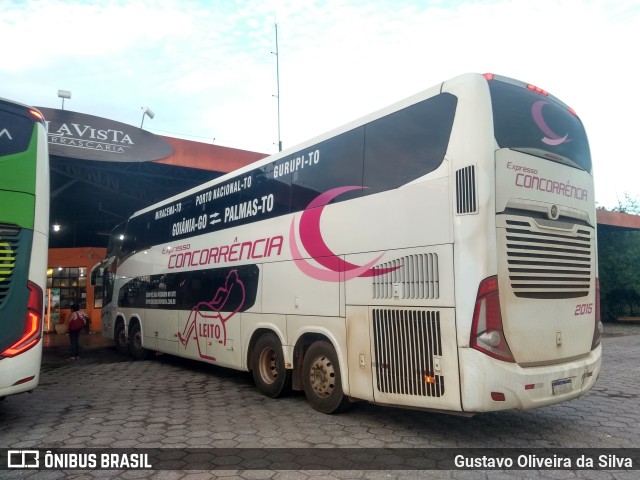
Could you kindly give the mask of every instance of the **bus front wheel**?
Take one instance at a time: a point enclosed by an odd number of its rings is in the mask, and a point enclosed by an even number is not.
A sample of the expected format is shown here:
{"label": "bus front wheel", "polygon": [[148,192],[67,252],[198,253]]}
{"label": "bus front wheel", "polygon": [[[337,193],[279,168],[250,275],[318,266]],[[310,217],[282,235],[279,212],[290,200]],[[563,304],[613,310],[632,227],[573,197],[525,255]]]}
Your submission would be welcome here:
{"label": "bus front wheel", "polygon": [[251,361],[251,365],[254,381],[259,390],[268,397],[277,398],[285,395],[289,393],[291,389],[291,372],[285,368],[284,358],[281,343],[276,335],[272,333],[266,333],[258,339],[252,352]]}
{"label": "bus front wheel", "polygon": [[331,344],[325,341],[316,341],[308,348],[303,361],[303,384],[306,397],[315,410],[328,414],[341,412],[348,407],[349,403],[343,392],[339,364],[336,352]]}

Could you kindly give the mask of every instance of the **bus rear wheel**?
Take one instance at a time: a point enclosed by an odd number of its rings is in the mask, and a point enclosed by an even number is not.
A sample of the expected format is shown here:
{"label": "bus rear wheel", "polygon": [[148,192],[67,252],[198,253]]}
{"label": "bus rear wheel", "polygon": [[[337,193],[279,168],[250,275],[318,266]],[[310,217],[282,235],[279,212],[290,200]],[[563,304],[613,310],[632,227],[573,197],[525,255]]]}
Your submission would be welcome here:
{"label": "bus rear wheel", "polygon": [[129,350],[132,357],[136,360],[144,360],[148,359],[152,357],[154,352],[153,352],[142,347],[142,338],[141,329],[139,323],[135,322],[132,326],[130,331],[129,342]]}
{"label": "bus rear wheel", "polygon": [[284,358],[281,344],[277,336],[272,333],[266,333],[258,339],[252,352],[251,361],[251,365],[254,381],[258,389],[265,395],[272,398],[278,398],[291,392],[291,372],[285,368]]}
{"label": "bus rear wheel", "polygon": [[305,394],[312,407],[316,410],[326,414],[337,413],[343,411],[348,407],[349,403],[343,392],[338,358],[334,348],[328,341],[316,341],[308,348],[303,361],[303,382]]}

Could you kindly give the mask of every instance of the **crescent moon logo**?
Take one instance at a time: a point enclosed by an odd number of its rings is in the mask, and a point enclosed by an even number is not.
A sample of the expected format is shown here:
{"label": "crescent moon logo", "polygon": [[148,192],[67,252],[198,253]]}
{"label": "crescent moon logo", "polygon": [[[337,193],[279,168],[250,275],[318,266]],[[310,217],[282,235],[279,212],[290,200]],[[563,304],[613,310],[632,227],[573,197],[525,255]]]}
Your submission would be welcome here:
{"label": "crescent moon logo", "polygon": [[395,270],[400,267],[372,269],[384,254],[378,256],[366,264],[359,266],[346,261],[338,257],[326,244],[322,236],[320,225],[321,216],[325,206],[332,200],[338,196],[349,191],[363,188],[358,186],[343,186],[326,191],[310,202],[300,217],[299,228],[300,239],[305,250],[321,267],[315,266],[304,259],[296,240],[295,227],[295,215],[290,225],[289,240],[290,248],[295,263],[302,272],[315,279],[330,282],[337,282],[350,280],[357,277],[369,277],[382,275]]}
{"label": "crescent moon logo", "polygon": [[549,145],[556,146],[561,144],[572,140],[568,138],[568,133],[562,137],[554,132],[545,122],[542,112],[543,107],[548,103],[544,101],[536,101],[532,106],[532,115],[535,122],[538,127],[546,136],[541,139],[541,141]]}

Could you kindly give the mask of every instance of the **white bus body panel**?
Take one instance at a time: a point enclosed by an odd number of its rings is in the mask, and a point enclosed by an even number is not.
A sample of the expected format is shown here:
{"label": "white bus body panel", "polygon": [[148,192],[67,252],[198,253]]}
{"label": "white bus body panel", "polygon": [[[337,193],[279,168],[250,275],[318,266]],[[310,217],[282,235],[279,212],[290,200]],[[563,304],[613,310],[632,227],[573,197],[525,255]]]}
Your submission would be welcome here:
{"label": "white bus body panel", "polygon": [[38,123],[38,160],[36,166],[36,176],[34,224],[34,238],[37,232],[45,241],[44,249],[41,245],[35,245],[35,238],[34,241],[34,251],[40,254],[36,255],[38,261],[36,267],[39,268],[43,263],[45,268],[44,275],[39,269],[37,276],[43,275],[44,279],[44,283],[39,283],[40,279],[39,277],[36,283],[44,289],[46,289],[46,272],[48,252],[48,238],[50,225],[49,214],[50,190],[50,175],[47,132],[44,126]]}
{"label": "white bus body panel", "polygon": [[[595,324],[595,278],[596,274],[595,211],[593,207],[593,180],[589,173],[558,163],[506,149],[496,152],[496,207],[499,212],[510,208],[518,215],[500,214],[497,218],[497,230],[499,258],[499,283],[505,336],[516,361],[521,365],[555,364],[565,360],[570,361],[590,354]],[[548,220],[551,210],[561,219]],[[544,268],[545,274],[537,273]]]}
{"label": "white bus body panel", "polygon": [[[345,285],[347,306],[373,306],[443,308],[441,307],[455,307],[453,260],[454,250],[453,244],[433,245],[387,251],[381,261],[382,268],[398,266],[398,270],[377,277],[355,279]],[[361,264],[378,252],[364,254],[350,255],[345,258],[352,263]]]}
{"label": "white bus body panel", "polygon": [[340,282],[319,282],[303,274],[291,260],[282,262],[266,263],[261,266],[262,290],[258,294],[262,293],[262,311],[266,313],[276,313],[288,315],[310,315],[331,317],[340,315]]}
{"label": "white bus body panel", "polygon": [[[349,307],[347,318],[348,368],[351,386],[350,395],[355,398],[372,401],[383,404],[401,405],[418,408],[457,411],[461,410],[457,349],[455,341],[455,312],[453,308],[440,308],[426,309],[406,308],[384,309],[380,316],[394,321],[385,321],[381,318],[374,318],[376,309],[372,307]],[[431,344],[430,339],[432,331],[426,323],[426,315],[438,318],[437,332]],[[430,388],[428,377],[437,377],[437,388]],[[437,352],[432,351],[433,344],[442,342]],[[379,332],[374,331],[374,323],[380,320]],[[424,371],[424,365],[429,365],[430,371]]]}
{"label": "white bus body panel", "polygon": [[147,348],[168,353],[177,353],[177,332],[182,330],[178,330],[178,312],[170,310],[163,310],[159,309],[150,316],[145,309],[144,319],[145,319],[143,331],[143,344]]}
{"label": "white bus body panel", "polygon": [[[0,398],[11,395],[30,391],[37,387],[39,380],[42,355],[42,339],[35,346],[15,357],[7,357],[2,360],[2,383],[7,386],[0,389]],[[31,376],[35,376],[30,381],[16,385],[14,383]]]}
{"label": "white bus body panel", "polygon": [[[459,349],[460,361],[465,367],[461,372],[463,410],[467,412],[483,412],[510,409],[529,409],[546,406],[573,399],[583,395],[595,384],[601,369],[601,356],[602,350],[600,346],[581,359],[556,365],[523,368],[517,364],[499,361],[473,349],[467,348]],[[504,401],[492,401],[491,392],[503,393],[505,397]],[[553,382],[557,381],[569,386],[565,391],[564,387],[554,392]]]}
{"label": "white bus body panel", "polygon": [[496,273],[496,249],[495,236],[491,232],[495,231],[495,195],[494,152],[495,142],[491,119],[493,114],[487,82],[482,76],[469,74],[442,83],[442,91],[456,95],[461,99],[458,103],[447,156],[451,163],[449,180],[451,189],[450,202],[456,201],[456,172],[464,168],[473,167],[476,173],[476,187],[475,191],[477,206],[476,212],[458,214],[454,204],[451,208],[454,233],[454,256],[457,341],[459,347],[468,347],[469,337],[478,286],[483,279]]}
{"label": "white bus body panel", "polygon": [[526,205],[528,210],[534,210],[547,214],[551,205],[557,205],[561,207],[560,216],[571,216],[585,221],[592,225],[596,225],[595,209],[593,201],[594,195],[593,177],[588,172],[555,162],[509,149],[500,149],[495,153],[496,163],[496,211],[500,212],[509,207],[514,208],[518,206]]}

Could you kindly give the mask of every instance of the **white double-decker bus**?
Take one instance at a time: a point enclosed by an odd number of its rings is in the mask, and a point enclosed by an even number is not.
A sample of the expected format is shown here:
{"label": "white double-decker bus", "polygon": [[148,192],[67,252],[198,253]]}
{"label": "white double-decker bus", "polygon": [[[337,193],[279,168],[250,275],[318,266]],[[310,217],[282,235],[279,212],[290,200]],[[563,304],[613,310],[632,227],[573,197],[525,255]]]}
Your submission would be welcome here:
{"label": "white double-decker bus", "polygon": [[540,88],[497,75],[466,74],[448,81],[345,126],[140,211],[115,230],[101,268],[104,283],[103,334],[138,359],[156,351],[252,372],[258,389],[272,398],[302,389],[314,408],[325,413],[337,412],[353,400],[466,414],[506,409],[529,409],[577,398],[592,388],[599,374],[601,357],[596,250],[596,221],[591,158],[583,125],[572,109]]}

